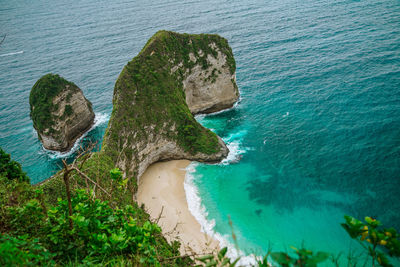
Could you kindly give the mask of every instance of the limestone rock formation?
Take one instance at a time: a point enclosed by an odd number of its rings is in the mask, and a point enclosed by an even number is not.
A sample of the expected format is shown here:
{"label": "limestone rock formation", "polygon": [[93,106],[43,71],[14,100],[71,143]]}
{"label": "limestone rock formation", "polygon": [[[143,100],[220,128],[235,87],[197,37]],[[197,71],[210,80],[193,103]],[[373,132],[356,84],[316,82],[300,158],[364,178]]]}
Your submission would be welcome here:
{"label": "limestone rock formation", "polygon": [[29,100],[30,102],[31,117],[33,121],[33,125],[37,132],[39,138],[46,149],[64,152],[69,150],[77,139],[89,129],[93,124],[95,116],[91,104],[84,96],[81,90],[73,83],[68,81],[56,74],[47,74],[42,77],[36,82],[31,91]]}
{"label": "limestone rock formation", "polygon": [[116,165],[125,171],[126,175],[139,178],[150,164],[160,160],[185,159],[207,162],[217,162],[226,157],[229,151],[223,141],[214,133],[200,125],[192,114],[213,112],[230,107],[237,101],[239,94],[235,79],[235,63],[231,49],[225,39],[217,35],[201,34],[182,34],[165,31],[159,31],[150,39],[140,53],[125,66],[115,84],[113,100],[113,110],[103,142],[102,152],[111,157]]}
{"label": "limestone rock formation", "polygon": [[[183,87],[186,97],[186,101],[192,114],[205,113],[210,113],[222,110],[233,106],[233,104],[239,99],[239,94],[236,82],[236,77],[235,73],[232,73],[229,65],[227,62],[227,57],[231,56],[224,53],[213,43],[209,44],[213,50],[216,51],[216,56],[210,53],[206,57],[207,65],[206,69],[201,63],[194,66],[185,76],[183,83]],[[204,54],[202,50],[198,50],[197,56],[193,53],[189,53],[189,59],[195,63],[199,60],[199,57],[204,57]]]}

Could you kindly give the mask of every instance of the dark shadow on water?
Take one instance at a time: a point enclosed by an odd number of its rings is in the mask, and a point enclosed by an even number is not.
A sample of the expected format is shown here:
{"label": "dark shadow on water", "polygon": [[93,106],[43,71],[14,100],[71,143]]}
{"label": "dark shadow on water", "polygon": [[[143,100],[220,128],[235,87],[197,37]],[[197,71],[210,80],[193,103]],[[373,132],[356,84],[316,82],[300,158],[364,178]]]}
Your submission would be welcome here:
{"label": "dark shadow on water", "polygon": [[311,116],[289,116],[284,118],[280,115],[273,114],[262,120],[269,122],[256,127],[252,137],[245,141],[252,142],[244,145],[256,148],[254,152],[248,154],[245,160],[254,166],[253,178],[245,183],[245,187],[251,200],[264,206],[271,206],[279,213],[291,213],[297,209],[304,208],[314,210],[317,217],[319,211],[335,208],[346,214],[362,219],[366,216],[372,216],[382,221],[384,225],[392,226],[400,230],[400,144],[397,125],[383,126],[377,122],[372,129],[354,128],[350,125],[346,130],[327,128],[324,123],[316,124],[317,120],[326,121],[330,120]]}
{"label": "dark shadow on water", "polygon": [[[347,214],[362,219],[366,216],[372,216],[382,221],[384,225],[394,227],[400,230],[400,205],[399,192],[400,188],[398,182],[388,183],[384,181],[375,181],[374,186],[369,185],[368,183],[362,184],[356,181],[352,184],[345,187],[339,183],[332,187],[332,182],[324,184],[320,179],[285,177],[281,175],[271,175],[267,176],[263,176],[248,182],[246,188],[248,192],[250,199],[264,206],[273,206],[279,214],[294,212],[296,209],[305,208],[314,210],[316,214],[320,211],[324,211],[330,208],[335,208],[343,211],[343,215]],[[258,215],[262,211],[257,211]]]}
{"label": "dark shadow on water", "polygon": [[306,183],[301,183],[300,181],[292,180],[290,182],[283,182],[279,176],[270,176],[260,179],[256,179],[249,182],[246,189],[248,190],[250,198],[259,204],[266,206],[272,205],[276,208],[277,212],[281,214],[285,212],[292,212],[296,209],[301,207],[316,208],[323,203],[314,195],[308,192]]}

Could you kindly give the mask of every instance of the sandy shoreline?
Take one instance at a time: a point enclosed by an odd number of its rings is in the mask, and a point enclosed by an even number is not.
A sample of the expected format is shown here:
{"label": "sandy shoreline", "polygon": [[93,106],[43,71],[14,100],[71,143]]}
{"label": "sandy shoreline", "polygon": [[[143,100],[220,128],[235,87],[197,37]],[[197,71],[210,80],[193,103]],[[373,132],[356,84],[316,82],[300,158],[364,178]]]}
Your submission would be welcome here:
{"label": "sandy shoreline", "polygon": [[189,210],[184,189],[185,169],[190,163],[190,161],[184,160],[173,160],[175,161],[162,162],[156,163],[150,166],[141,177],[138,188],[137,199],[139,205],[144,204],[147,211],[153,220],[157,220],[162,209],[162,215],[158,223],[161,227],[164,235],[169,242],[176,240],[181,241],[181,253],[191,254],[195,252],[200,254],[209,252],[218,247],[218,242],[201,231],[201,227]]}

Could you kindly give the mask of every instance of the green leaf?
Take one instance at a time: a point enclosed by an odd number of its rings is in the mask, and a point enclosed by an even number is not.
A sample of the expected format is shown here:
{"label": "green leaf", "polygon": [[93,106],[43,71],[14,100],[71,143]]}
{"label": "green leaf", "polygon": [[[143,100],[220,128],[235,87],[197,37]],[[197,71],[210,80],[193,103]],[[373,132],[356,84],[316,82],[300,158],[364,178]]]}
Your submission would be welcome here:
{"label": "green leaf", "polygon": [[359,235],[359,231],[356,229],[352,227],[351,227],[347,224],[342,223],[341,225],[346,231],[350,236],[350,237],[354,239],[358,237]]}
{"label": "green leaf", "polygon": [[206,261],[211,259],[215,256],[211,255],[207,255],[203,256],[195,259],[201,261],[202,262],[206,262]]}
{"label": "green leaf", "polygon": [[220,260],[224,257],[227,252],[227,247],[222,248],[219,252],[218,255],[219,260]]}
{"label": "green leaf", "polygon": [[115,169],[110,170],[110,173],[111,179],[118,181],[122,178],[122,174],[120,170],[117,168],[113,168]]}
{"label": "green leaf", "polygon": [[225,258],[221,263],[221,266],[225,266],[229,264],[230,263],[230,259],[229,258]]}
{"label": "green leaf", "polygon": [[125,187],[127,184],[129,180],[128,178],[124,179],[123,180],[119,182],[120,186]]}
{"label": "green leaf", "polygon": [[217,261],[216,263],[215,259],[212,259],[212,260],[207,263],[206,263],[205,267],[208,267],[217,266]]}
{"label": "green leaf", "polygon": [[233,261],[229,266],[231,267],[235,267],[238,262],[240,259],[240,257],[239,257]]}
{"label": "green leaf", "polygon": [[376,220],[372,218],[367,216],[366,218],[365,216],[365,221],[369,224],[374,223],[372,222]]}
{"label": "green leaf", "polygon": [[114,233],[113,233],[110,238],[110,242],[115,245],[116,244],[124,241],[125,238],[124,235],[118,235]]}
{"label": "green leaf", "polygon": [[366,218],[365,216],[365,221],[366,221],[368,225],[374,228],[375,228],[381,225],[381,222],[373,218],[367,216]]}
{"label": "green leaf", "polygon": [[146,221],[143,226],[143,229],[147,231],[150,231],[151,229],[151,223],[148,221]]}

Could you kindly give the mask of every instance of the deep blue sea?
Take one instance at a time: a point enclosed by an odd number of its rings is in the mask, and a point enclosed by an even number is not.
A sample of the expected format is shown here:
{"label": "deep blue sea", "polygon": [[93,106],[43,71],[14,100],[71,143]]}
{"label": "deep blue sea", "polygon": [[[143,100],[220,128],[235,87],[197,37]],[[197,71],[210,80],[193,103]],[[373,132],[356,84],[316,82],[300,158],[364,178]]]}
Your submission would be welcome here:
{"label": "deep blue sea", "polygon": [[44,151],[38,140],[29,116],[29,92],[35,81],[48,72],[57,73],[78,85],[92,103],[96,114],[97,124],[82,141],[101,141],[112,107],[113,86],[124,65],[139,52],[149,38],[159,29],[191,33],[217,33],[228,39],[237,61],[237,81],[241,95],[240,103],[234,108],[218,114],[198,117],[199,121],[219,134],[229,145],[231,152],[228,159],[217,165],[191,164],[186,183],[189,204],[194,214],[207,230],[230,242],[231,229],[228,223],[230,216],[241,251],[262,254],[272,245],[273,250],[290,250],[289,245],[336,253],[359,249],[359,245],[350,241],[340,224],[345,213],[358,217],[373,216],[400,230],[400,2],[396,0],[350,0],[194,1],[59,1],[0,1],[0,37],[7,33],[5,41],[0,47],[0,146],[20,162],[34,183],[44,180],[59,169],[60,154]]}

